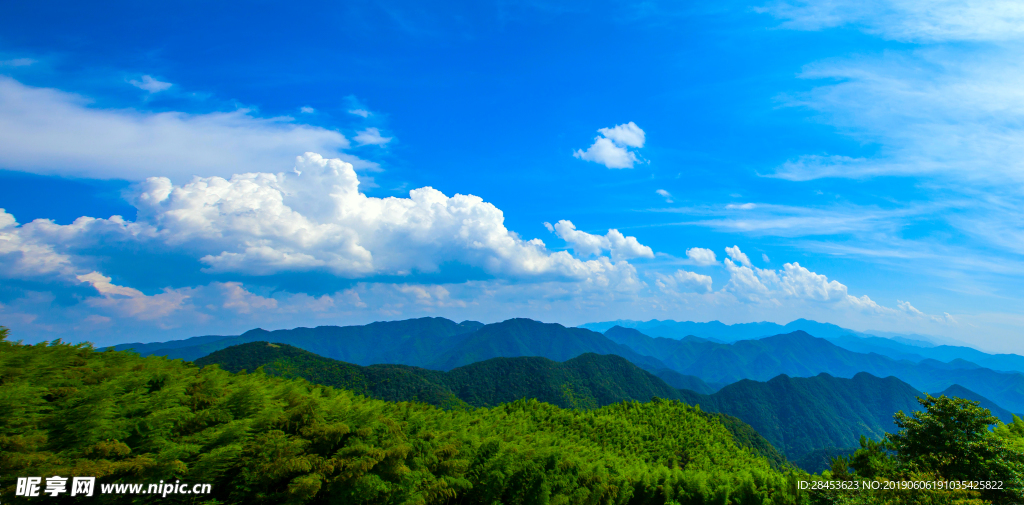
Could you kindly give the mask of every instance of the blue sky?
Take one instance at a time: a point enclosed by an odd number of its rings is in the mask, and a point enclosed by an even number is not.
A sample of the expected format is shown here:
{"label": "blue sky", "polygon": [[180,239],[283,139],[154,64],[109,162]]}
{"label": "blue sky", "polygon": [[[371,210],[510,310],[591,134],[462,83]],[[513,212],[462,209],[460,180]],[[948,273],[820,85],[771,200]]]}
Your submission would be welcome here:
{"label": "blue sky", "polygon": [[617,318],[787,322],[800,316],[856,328],[947,336],[988,350],[1024,352],[1020,286],[1024,271],[1022,38],[1024,9],[1010,2],[823,1],[735,2],[680,6],[673,2],[452,2],[427,6],[417,2],[260,3],[109,3],[35,2],[12,6],[0,22],[0,295],[0,322],[28,341],[57,338],[115,343],[321,324],[347,324],[430,315],[490,322],[516,316],[572,324]]}

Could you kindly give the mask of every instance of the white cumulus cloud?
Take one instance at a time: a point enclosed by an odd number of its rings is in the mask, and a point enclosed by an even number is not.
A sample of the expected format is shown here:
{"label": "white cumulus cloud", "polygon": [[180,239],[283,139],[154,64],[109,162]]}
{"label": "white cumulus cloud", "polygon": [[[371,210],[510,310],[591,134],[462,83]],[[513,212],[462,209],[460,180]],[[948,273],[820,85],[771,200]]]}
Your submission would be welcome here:
{"label": "white cumulus cloud", "polygon": [[635,258],[653,258],[654,254],[651,248],[640,244],[636,238],[631,236],[627,237],[615,229],[611,229],[604,235],[596,235],[577,230],[574,224],[567,220],[561,220],[552,227],[557,236],[568,242],[578,256],[584,257],[591,256],[600,256],[603,251],[610,251],[612,261],[629,260]]}
{"label": "white cumulus cloud", "polygon": [[857,311],[876,314],[893,314],[895,310],[881,306],[865,295],[858,297],[849,294],[847,286],[834,280],[830,280],[824,275],[815,273],[795,262],[784,264],[782,270],[763,269],[752,267],[748,261],[744,264],[734,263],[746,258],[738,247],[729,248],[730,257],[724,260],[725,267],[731,278],[724,289],[744,301],[775,306],[781,306],[787,301],[823,304],[831,305],[835,308],[843,307]]}
{"label": "white cumulus cloud", "polygon": [[656,189],[656,194],[663,197],[666,201],[668,203],[674,203],[672,197],[672,195],[666,190],[662,189],[658,189],[657,191]]}
{"label": "white cumulus cloud", "polygon": [[595,142],[586,150],[577,150],[572,154],[577,158],[602,164],[609,168],[631,168],[640,160],[635,153],[628,148],[642,148],[645,142],[645,132],[632,122],[609,128],[602,128],[598,130],[601,136],[595,137]]}
{"label": "white cumulus cloud", "polygon": [[229,272],[256,276],[316,270],[347,278],[437,271],[443,262],[460,262],[501,278],[528,279],[558,279],[602,285],[638,284],[634,268],[622,260],[653,256],[651,249],[613,229],[599,239],[603,248],[611,251],[612,256],[583,261],[564,251],[550,252],[540,239],[524,240],[504,226],[504,214],[477,196],[456,194],[451,198],[428,186],[411,191],[408,198],[372,198],[360,193],[358,177],[350,163],[309,153],[297,159],[293,172],[237,174],[228,179],[217,177],[198,177],[180,186],[163,177],[152,177],[137,186],[132,202],[138,209],[138,220],[130,223],[117,216],[108,219],[82,218],[67,226],[40,219],[19,227],[10,214],[0,214],[0,273],[6,276],[85,275],[88,251],[150,243],[169,253],[180,253],[200,260],[210,273]]}
{"label": "white cumulus cloud", "polygon": [[747,255],[741,251],[738,246],[733,246],[731,247],[726,247],[725,249],[729,257],[734,261],[738,262],[743,265],[747,267],[751,267],[752,265]]}
{"label": "white cumulus cloud", "polygon": [[698,265],[703,266],[708,266],[717,264],[717,259],[715,254],[712,250],[704,248],[695,247],[686,250],[686,254],[689,259]]}
{"label": "white cumulus cloud", "polygon": [[937,323],[946,324],[958,324],[956,320],[949,314],[944,312],[942,316],[930,315],[921,311],[912,305],[907,301],[897,300],[897,309],[915,318],[924,318],[929,319]]}
{"label": "white cumulus cloud", "polygon": [[91,272],[87,274],[76,276],[80,282],[90,284],[102,296],[85,299],[86,304],[123,317],[129,317],[144,320],[160,319],[182,308],[183,304],[190,298],[186,293],[189,289],[165,289],[163,293],[149,296],[134,288],[116,285],[111,283],[112,279],[97,272]]}
{"label": "white cumulus cloud", "polygon": [[661,289],[665,291],[695,291],[701,293],[708,293],[712,291],[712,279],[709,275],[704,275],[680,269],[670,275],[655,273],[656,285]]}
{"label": "white cumulus cloud", "polygon": [[645,142],[645,132],[632,122],[620,125],[610,128],[602,128],[598,130],[604,137],[610,139],[618,145],[637,148],[642,148]]}

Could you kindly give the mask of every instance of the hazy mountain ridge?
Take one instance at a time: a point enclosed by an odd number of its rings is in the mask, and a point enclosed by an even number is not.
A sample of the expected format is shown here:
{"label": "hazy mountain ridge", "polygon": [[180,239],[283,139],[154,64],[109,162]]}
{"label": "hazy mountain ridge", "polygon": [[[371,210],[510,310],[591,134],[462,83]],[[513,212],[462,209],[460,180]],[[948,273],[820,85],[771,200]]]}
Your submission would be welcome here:
{"label": "hazy mountain ridge", "polygon": [[[650,336],[679,339],[691,335],[724,343],[754,339],[801,330],[820,338],[833,339],[848,336],[867,338],[875,335],[845,328],[829,323],[823,323],[801,318],[784,325],[768,322],[739,323],[730,325],[716,321],[701,323],[688,321],[660,320],[641,321],[623,320],[582,324],[580,327],[604,332],[614,326],[637,329]],[[912,344],[923,348],[939,345],[934,337],[914,335],[920,339],[911,339],[907,337],[900,337],[904,345]],[[895,341],[893,337],[885,339]]]}
{"label": "hazy mountain ridge", "polygon": [[538,322],[529,319],[517,318],[484,326],[468,335],[456,345],[428,363],[427,368],[446,370],[497,357],[541,356],[556,361],[565,361],[585,353],[614,354],[625,358],[644,369],[656,371],[667,368],[657,357],[635,352],[627,346],[617,344],[599,333],[579,328],[565,327],[559,324]]}
{"label": "hazy mountain ridge", "polygon": [[[409,365],[443,370],[496,357],[541,356],[560,362],[588,352],[619,355],[678,386],[709,393],[728,383],[743,379],[768,380],[783,373],[795,377],[814,376],[823,372],[838,377],[851,377],[863,371],[879,377],[896,376],[921,391],[941,391],[957,383],[1015,412],[1024,412],[1024,375],[974,367],[965,362],[939,363],[900,361],[878,354],[849,351],[826,340],[801,332],[724,344],[696,337],[678,339],[650,337],[638,331],[624,328],[611,329],[604,335],[584,329],[517,319],[487,325],[471,322],[458,323],[442,318],[422,318],[402,321],[373,323],[365,326],[302,328],[272,331],[252,330],[241,335],[218,340],[214,337],[201,337],[197,340],[144,345],[145,354],[158,354],[191,360],[231,345],[259,340],[278,341],[328,357],[360,365],[388,363]],[[697,377],[705,383],[703,387],[693,379],[682,380],[667,371]],[[198,341],[200,345],[186,345]]]}
{"label": "hazy mountain ridge", "polygon": [[328,357],[360,365],[391,363],[423,366],[436,357],[439,349],[447,350],[454,347],[469,334],[485,325],[470,320],[459,323],[438,317],[380,322],[357,326],[326,326],[269,331],[255,328],[237,336],[217,337],[196,337],[185,340],[146,344],[121,344],[113,347],[118,350],[133,349],[143,355],[160,355],[192,361],[215,351],[234,345],[258,341],[280,341]]}
{"label": "hazy mountain ridge", "polygon": [[693,336],[722,343],[730,343],[742,340],[754,340],[798,330],[804,331],[816,337],[825,339],[847,350],[862,353],[875,353],[898,360],[904,359],[917,362],[929,359],[945,362],[961,359],[992,370],[1024,373],[1024,356],[1013,354],[991,354],[963,345],[946,345],[932,337],[920,335],[904,335],[888,332],[859,332],[828,323],[821,323],[811,320],[799,319],[784,325],[765,322],[727,325],[718,321],[703,323],[652,320],[643,322],[627,320],[583,324],[579,327],[604,332],[615,326],[635,329],[648,336],[677,339]]}
{"label": "hazy mountain ridge", "polygon": [[957,397],[973,401],[977,401],[981,407],[989,409],[991,413],[1005,423],[1009,423],[1013,421],[1013,413],[1003,408],[994,402],[987,398],[958,384],[955,384],[938,393],[931,393],[935,396]]}
{"label": "hazy mountain ridge", "polygon": [[680,373],[699,377],[707,383],[732,383],[742,379],[765,381],[781,374],[797,377],[809,377],[824,373],[837,377],[853,377],[861,371],[879,377],[894,376],[921,391],[941,391],[955,384],[965,387],[1014,412],[1024,412],[1024,374],[994,371],[961,361],[954,363],[934,363],[897,360],[875,353],[858,353],[844,349],[824,339],[815,337],[801,331],[754,340],[743,340],[728,344],[717,343],[697,338],[675,339],[646,336],[634,329],[614,327],[606,331],[606,336],[641,353],[651,352],[670,368]]}

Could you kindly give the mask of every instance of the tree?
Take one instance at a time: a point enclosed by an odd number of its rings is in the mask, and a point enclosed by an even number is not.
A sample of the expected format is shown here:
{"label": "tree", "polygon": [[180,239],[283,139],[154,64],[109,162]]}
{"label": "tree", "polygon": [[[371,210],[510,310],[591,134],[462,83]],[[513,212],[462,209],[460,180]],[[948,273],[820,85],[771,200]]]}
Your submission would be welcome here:
{"label": "tree", "polygon": [[926,394],[926,398],[918,398],[919,403],[926,409],[908,415],[900,411],[893,417],[900,431],[886,436],[889,447],[897,452],[900,463],[918,465],[923,470],[933,470],[947,479],[960,480],[976,480],[980,477],[977,473],[979,466],[995,456],[995,445],[988,427],[999,422],[987,409],[980,407],[979,403],[960,398],[934,397]]}
{"label": "tree", "polygon": [[973,481],[999,481],[1003,483],[1003,490],[982,493],[992,498],[1007,499],[1024,499],[1024,454],[1005,443],[1003,438],[989,430],[990,425],[1001,425],[1000,421],[977,402],[959,398],[937,397],[927,396],[918,400],[926,410],[907,415],[900,411],[893,417],[900,431],[886,436],[885,448],[895,451],[900,473],[919,472],[933,473],[948,480]]}
{"label": "tree", "polygon": [[860,439],[860,448],[851,456],[849,464],[859,476],[871,479],[891,476],[895,471],[896,461],[888,443],[872,440],[862,435]]}

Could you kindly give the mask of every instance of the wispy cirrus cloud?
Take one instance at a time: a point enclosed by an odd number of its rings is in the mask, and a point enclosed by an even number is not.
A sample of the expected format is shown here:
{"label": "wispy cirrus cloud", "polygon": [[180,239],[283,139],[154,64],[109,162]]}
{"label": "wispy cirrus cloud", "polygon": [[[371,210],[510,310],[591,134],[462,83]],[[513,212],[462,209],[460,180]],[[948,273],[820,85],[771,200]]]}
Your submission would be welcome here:
{"label": "wispy cirrus cloud", "polygon": [[378,128],[374,127],[370,127],[357,133],[358,134],[352,138],[358,145],[374,145],[382,147],[389,143],[394,137],[386,137],[382,136]]}
{"label": "wispy cirrus cloud", "polygon": [[[882,51],[826,59],[807,64],[798,77],[817,84],[807,92],[781,94],[781,104],[809,111],[818,121],[834,126],[837,132],[870,147],[871,155],[844,153],[809,153],[781,162],[769,176],[797,182],[828,178],[864,180],[895,176],[912,180],[931,203],[897,211],[869,212],[861,219],[846,219],[839,213],[826,212],[819,224],[838,219],[836,225],[857,234],[857,243],[828,243],[804,240],[800,243],[811,251],[875,258],[894,263],[927,257],[927,267],[940,276],[960,276],[960,282],[974,283],[973,271],[1021,276],[1024,249],[1024,95],[1020,83],[1024,78],[1024,5],[1012,1],[872,0],[863,2],[838,0],[826,2],[792,1],[769,2],[761,11],[780,19],[782,28],[816,31],[842,26],[853,27],[884,40],[901,42]],[[774,220],[726,221],[718,226],[750,226],[752,231],[772,229],[772,221],[781,229],[800,229],[805,217],[795,215]],[[938,232],[910,238],[901,232],[911,220],[929,221]]]}
{"label": "wispy cirrus cloud", "polygon": [[144,90],[152,94],[167,90],[174,85],[169,82],[164,82],[156,79],[149,75],[143,75],[140,80],[133,79],[128,81],[131,85]]}
{"label": "wispy cirrus cloud", "polygon": [[886,39],[911,42],[973,41],[1004,41],[1021,39],[1024,35],[1024,6],[1012,0],[972,0],[960,1],[938,0],[834,0],[826,1],[804,0],[781,0],[770,2],[757,9],[780,19],[784,28],[815,31],[829,28],[852,25]]}
{"label": "wispy cirrus cloud", "polygon": [[752,236],[801,237],[820,235],[830,236],[862,232],[897,231],[915,217],[924,216],[950,206],[950,203],[920,203],[888,208],[848,204],[808,207],[760,203],[752,204],[743,205],[678,207],[664,209],[654,208],[647,211],[692,216],[689,220],[664,223],[658,226],[694,226],[707,228],[725,233],[741,233]]}
{"label": "wispy cirrus cloud", "polygon": [[342,152],[350,143],[340,132],[299,123],[288,117],[261,117],[246,110],[192,114],[180,112],[148,112],[126,109],[108,109],[93,107],[86,97],[54,89],[28,86],[6,76],[0,76],[0,164],[6,168],[38,173],[107,179],[112,178],[138,180],[157,175],[183,181],[197,174],[229,176],[247,171],[274,171],[291,164],[298,152],[315,151],[346,159],[360,167],[368,164]]}

